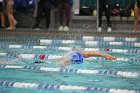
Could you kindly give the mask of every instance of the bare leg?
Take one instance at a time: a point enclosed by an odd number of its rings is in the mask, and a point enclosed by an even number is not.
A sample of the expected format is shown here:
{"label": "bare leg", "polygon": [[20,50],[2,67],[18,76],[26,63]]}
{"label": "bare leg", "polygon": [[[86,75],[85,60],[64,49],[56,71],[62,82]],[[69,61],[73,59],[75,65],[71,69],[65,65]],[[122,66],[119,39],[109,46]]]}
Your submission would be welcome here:
{"label": "bare leg", "polygon": [[9,27],[7,28],[12,28],[12,22],[10,16],[10,12],[11,8],[10,5],[10,0],[7,0],[7,6],[6,7],[8,19],[9,23]]}
{"label": "bare leg", "polygon": [[14,12],[13,5],[11,5],[11,18],[13,23],[13,27],[16,28],[17,21],[15,19],[13,15],[14,15],[13,12]]}
{"label": "bare leg", "polygon": [[5,28],[5,18],[3,13],[1,11],[0,16],[1,14],[1,19],[2,27]]}
{"label": "bare leg", "polygon": [[137,32],[138,28],[138,21],[139,9],[137,5],[138,4],[135,4],[134,11],[134,32]]}
{"label": "bare leg", "polygon": [[12,25],[15,30],[16,26],[17,22],[13,16],[14,15],[10,15],[12,21]]}
{"label": "bare leg", "polygon": [[11,25],[7,28],[10,30],[13,30],[14,29],[12,20],[9,14],[8,15],[9,25]]}
{"label": "bare leg", "polygon": [[9,25],[8,29],[11,30],[15,29],[15,27],[17,23],[18,22],[14,19],[13,14],[13,1],[12,0],[8,0],[7,5],[7,11],[10,27]]}
{"label": "bare leg", "polygon": [[3,13],[2,14],[2,27],[5,28],[5,17]]}
{"label": "bare leg", "polygon": [[65,8],[66,21],[66,26],[69,26],[70,22],[70,3],[69,2],[65,2],[64,6]]}
{"label": "bare leg", "polygon": [[0,20],[2,24],[2,12],[0,12]]}

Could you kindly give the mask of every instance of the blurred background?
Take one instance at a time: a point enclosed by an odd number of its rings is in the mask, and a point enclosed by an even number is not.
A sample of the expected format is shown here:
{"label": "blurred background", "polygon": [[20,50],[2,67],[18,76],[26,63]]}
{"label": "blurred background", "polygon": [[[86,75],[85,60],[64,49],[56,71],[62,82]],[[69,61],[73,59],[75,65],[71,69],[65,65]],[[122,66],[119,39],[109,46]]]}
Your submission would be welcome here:
{"label": "blurred background", "polygon": [[[74,29],[82,28],[87,29],[97,30],[98,16],[98,9],[99,5],[97,0],[73,0],[73,5],[71,9],[71,22],[70,27]],[[111,13],[112,29],[115,31],[128,31],[128,30],[132,31],[133,29],[133,23],[134,9],[134,5],[136,1],[137,0],[110,0],[111,8]],[[36,5],[36,3],[35,5],[36,0],[26,0],[27,3],[29,3],[30,6],[27,6],[27,4],[24,5],[23,2],[22,5],[16,1],[21,1],[19,2],[25,1],[23,0],[14,0],[14,14],[15,18],[18,22],[17,27],[22,28],[32,28],[33,26],[36,13],[36,8],[35,10]],[[51,21],[50,26],[51,28],[55,28],[58,27],[59,23],[58,22],[58,10],[56,6],[55,8],[55,4],[52,4],[51,7]],[[104,16],[103,19],[103,23],[107,21],[106,20]],[[44,20],[41,23],[43,27],[44,25]],[[105,25],[102,27],[106,28],[106,25]],[[8,25],[8,22],[5,23]],[[52,1],[54,0],[50,0]]]}

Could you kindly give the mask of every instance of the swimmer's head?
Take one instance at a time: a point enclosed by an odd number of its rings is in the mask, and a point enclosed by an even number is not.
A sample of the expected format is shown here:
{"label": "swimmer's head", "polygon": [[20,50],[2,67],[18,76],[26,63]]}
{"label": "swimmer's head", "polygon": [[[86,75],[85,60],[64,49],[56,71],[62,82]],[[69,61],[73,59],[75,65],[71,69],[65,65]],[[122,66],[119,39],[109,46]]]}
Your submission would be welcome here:
{"label": "swimmer's head", "polygon": [[70,59],[69,59],[72,64],[79,64],[83,63],[83,57],[80,53],[76,52],[72,54]]}
{"label": "swimmer's head", "polygon": [[72,60],[71,63],[74,64],[79,64],[83,63],[83,60]]}

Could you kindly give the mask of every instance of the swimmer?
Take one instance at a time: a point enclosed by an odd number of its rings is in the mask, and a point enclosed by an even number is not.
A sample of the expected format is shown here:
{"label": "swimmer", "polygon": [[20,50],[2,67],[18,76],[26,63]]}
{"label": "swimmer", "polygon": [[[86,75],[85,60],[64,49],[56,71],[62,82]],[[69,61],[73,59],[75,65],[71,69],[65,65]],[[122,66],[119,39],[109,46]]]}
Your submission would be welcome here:
{"label": "swimmer", "polygon": [[74,64],[79,64],[83,63],[84,58],[95,57],[104,57],[105,59],[110,61],[118,59],[116,57],[106,53],[94,52],[85,52],[87,51],[83,52],[77,52],[71,51],[73,52],[69,52],[65,54],[64,55],[63,57],[55,61],[60,62],[58,63],[63,65]]}

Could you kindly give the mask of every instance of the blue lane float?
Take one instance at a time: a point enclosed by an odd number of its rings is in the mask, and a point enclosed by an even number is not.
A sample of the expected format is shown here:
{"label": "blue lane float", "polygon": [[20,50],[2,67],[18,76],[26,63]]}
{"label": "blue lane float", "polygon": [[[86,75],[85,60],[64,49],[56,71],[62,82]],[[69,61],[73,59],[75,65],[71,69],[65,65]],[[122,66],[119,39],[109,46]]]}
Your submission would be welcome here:
{"label": "blue lane float", "polygon": [[[0,48],[3,49],[39,49],[43,50],[48,49],[58,50],[69,51],[73,49],[73,47],[62,47],[52,46],[54,47],[50,46],[37,46],[23,45],[8,45],[0,44]],[[103,48],[82,48],[83,51],[91,51],[104,52],[119,53],[138,53],[139,54],[140,53],[140,49],[117,49]]]}
{"label": "blue lane float", "polygon": [[62,91],[71,90],[88,91],[93,92],[101,92],[116,93],[139,93],[140,91],[136,90],[121,89],[109,88],[92,87],[78,86],[72,86],[68,85],[70,86],[66,85],[68,86],[64,85],[58,85],[44,84],[32,83],[18,82],[1,81],[0,80],[0,85],[1,87],[12,88],[16,88],[31,89],[35,89],[50,90],[58,90]]}
{"label": "blue lane float", "polygon": [[30,66],[24,66],[10,65],[0,65],[0,69],[27,69],[40,71],[55,72],[70,73],[85,74],[92,74],[105,75],[114,76],[118,76],[130,78],[140,78],[140,72],[128,72],[118,71],[104,70],[95,70],[81,69],[72,69],[60,68],[56,68],[44,67]]}

